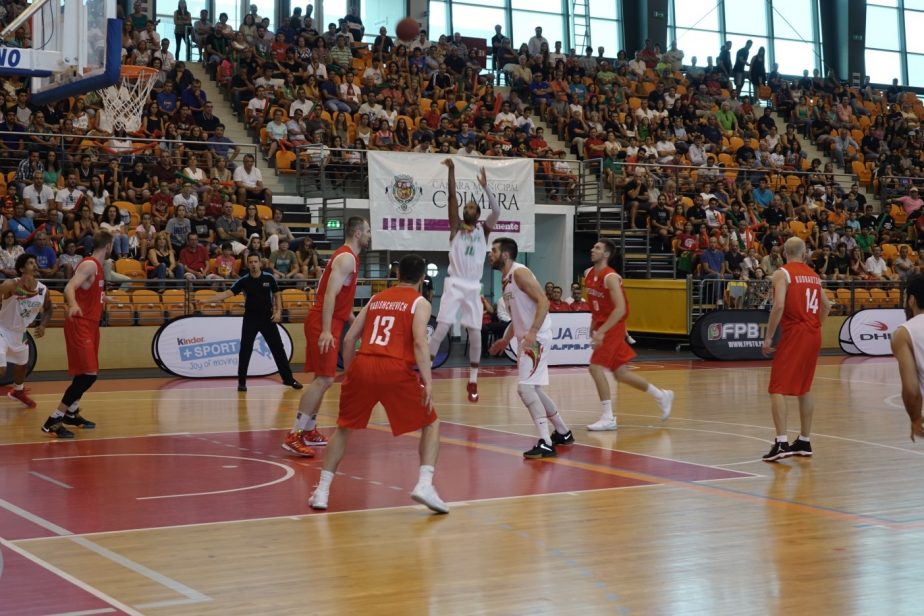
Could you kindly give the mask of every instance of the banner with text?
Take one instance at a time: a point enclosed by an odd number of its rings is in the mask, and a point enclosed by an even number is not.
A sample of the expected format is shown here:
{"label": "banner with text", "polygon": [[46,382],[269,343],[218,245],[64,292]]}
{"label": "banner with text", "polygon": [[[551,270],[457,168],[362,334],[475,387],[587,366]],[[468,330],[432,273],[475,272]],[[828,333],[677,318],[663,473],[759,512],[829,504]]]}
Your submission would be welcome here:
{"label": "banner with text", "polygon": [[[189,316],[174,319],[161,326],[152,342],[152,353],[156,363],[163,370],[173,375],[190,378],[237,377],[240,338],[243,316]],[[262,334],[258,334],[248,369],[248,376],[267,376],[277,372],[276,364]],[[283,326],[277,324],[287,357],[291,360],[293,347],[291,337]]]}
{"label": "banner with text", "polygon": [[692,352],[702,359],[727,361],[768,359],[762,355],[762,347],[770,312],[759,310],[719,310],[704,314],[694,323],[690,335],[690,344]]}
{"label": "banner with text", "polygon": [[[447,169],[442,163],[446,157],[432,154],[368,152],[370,221],[373,232],[373,250],[396,250],[443,251],[447,249],[449,240]],[[510,237],[516,241],[521,252],[535,252],[535,191],[533,162],[528,159],[475,158],[452,156],[455,166],[456,189],[460,215],[465,204],[471,199],[482,208],[482,219],[487,218],[487,200],[476,178],[482,165],[486,171],[488,185],[497,197],[501,215],[491,237]]]}
{"label": "banner with text", "polygon": [[[560,313],[549,313],[552,329],[552,343],[548,351],[549,365],[589,365],[592,352],[590,341],[591,314],[587,312],[562,312]],[[518,340],[514,337],[505,352],[510,360],[517,361]]]}
{"label": "banner with text", "polygon": [[846,319],[842,325],[839,335],[840,348],[846,353],[856,355],[887,356],[892,355],[891,346],[891,338],[897,328],[906,322],[907,318],[903,309],[869,309],[855,313]]}

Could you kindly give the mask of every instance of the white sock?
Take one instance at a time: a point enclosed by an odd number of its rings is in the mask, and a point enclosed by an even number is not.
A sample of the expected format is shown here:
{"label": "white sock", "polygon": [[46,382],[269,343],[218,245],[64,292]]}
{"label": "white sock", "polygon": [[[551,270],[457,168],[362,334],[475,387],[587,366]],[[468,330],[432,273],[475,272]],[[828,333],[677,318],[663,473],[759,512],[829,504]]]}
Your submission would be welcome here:
{"label": "white sock", "polygon": [[537,428],[539,438],[543,440],[546,444],[551,445],[551,441],[548,418],[544,417],[534,418],[534,422]]}
{"label": "white sock", "polygon": [[312,430],[316,425],[316,415],[313,419],[311,415],[306,413],[298,412],[292,430],[293,432],[301,430],[306,431]]}
{"label": "white sock", "polygon": [[601,401],[602,413],[601,418],[605,420],[610,420],[614,419],[612,407],[612,400]]}
{"label": "white sock", "polygon": [[803,436],[800,434],[797,438],[797,440],[800,440],[806,442],[810,442],[810,437]]}
{"label": "white sock", "polygon": [[19,383],[21,384],[14,384],[14,390],[17,391],[23,391],[24,389],[24,383]]}
{"label": "white sock", "polygon": [[661,399],[663,395],[663,391],[658,388],[652,384],[649,384],[646,393],[652,396],[657,400]]}
{"label": "white sock", "polygon": [[470,367],[469,376],[469,382],[472,383],[477,383],[478,377],[478,372],[479,368],[477,367]]}
{"label": "white sock", "polygon": [[776,441],[779,442],[784,443],[788,443],[788,437],[785,435],[779,435],[776,437]]}
{"label": "white sock", "polygon": [[71,404],[68,408],[68,413],[74,413],[78,411],[79,407],[79,403],[80,401],[78,400]]}
{"label": "white sock", "polygon": [[556,403],[538,386],[536,390],[545,412],[547,418],[555,428],[555,430],[561,434],[567,434],[569,430],[559,412]]}
{"label": "white sock", "polygon": [[317,490],[322,491],[329,491],[332,480],[333,480],[334,474],[332,471],[322,470],[320,474],[320,478],[317,486]]}
{"label": "white sock", "polygon": [[65,416],[65,413],[61,411],[56,409],[57,410],[53,411],[50,417],[56,419],[61,418]]}
{"label": "white sock", "polygon": [[419,472],[419,477],[417,485],[419,487],[427,486],[432,485],[432,482],[435,468],[431,465],[421,465]]}

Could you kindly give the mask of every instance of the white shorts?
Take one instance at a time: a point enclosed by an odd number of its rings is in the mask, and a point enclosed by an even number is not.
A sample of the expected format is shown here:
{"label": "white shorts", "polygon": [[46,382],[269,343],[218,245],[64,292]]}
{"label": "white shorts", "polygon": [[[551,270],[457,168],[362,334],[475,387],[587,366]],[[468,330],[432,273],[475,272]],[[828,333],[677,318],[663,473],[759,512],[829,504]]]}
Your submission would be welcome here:
{"label": "white shorts", "polygon": [[549,353],[552,341],[550,336],[538,336],[535,347],[526,350],[522,344],[518,344],[518,384],[544,386],[549,384]]}
{"label": "white shorts", "polygon": [[482,324],[483,308],[481,300],[481,281],[471,281],[449,277],[445,279],[437,322],[442,323],[454,324],[457,316],[461,310],[461,326],[481,330]]}
{"label": "white shorts", "polygon": [[28,363],[29,357],[29,346],[24,341],[24,333],[0,328],[0,366],[4,367],[9,363],[17,365],[23,365]]}

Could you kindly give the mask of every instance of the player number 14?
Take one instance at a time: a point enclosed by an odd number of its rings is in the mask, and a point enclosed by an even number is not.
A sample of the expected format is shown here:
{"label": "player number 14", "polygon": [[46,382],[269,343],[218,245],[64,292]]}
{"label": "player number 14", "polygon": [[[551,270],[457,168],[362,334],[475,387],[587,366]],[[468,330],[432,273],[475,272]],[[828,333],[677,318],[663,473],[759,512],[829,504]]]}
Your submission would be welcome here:
{"label": "player number 14", "polygon": [[389,342],[391,330],[395,322],[394,316],[386,316],[378,315],[373,322],[372,333],[369,342],[376,345],[387,346]]}
{"label": "player number 14", "polygon": [[806,311],[812,313],[818,313],[819,307],[818,289],[808,288],[805,290],[806,300]]}

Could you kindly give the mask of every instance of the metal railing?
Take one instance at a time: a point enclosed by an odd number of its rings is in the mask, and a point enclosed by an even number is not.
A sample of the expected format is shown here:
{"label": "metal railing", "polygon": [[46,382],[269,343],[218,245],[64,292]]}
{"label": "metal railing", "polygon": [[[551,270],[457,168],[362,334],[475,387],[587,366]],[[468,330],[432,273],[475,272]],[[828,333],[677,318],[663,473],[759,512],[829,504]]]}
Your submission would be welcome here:
{"label": "metal railing", "polygon": [[[690,323],[707,312],[724,309],[729,310],[744,309],[769,310],[773,303],[771,282],[769,276],[758,280],[688,278],[690,289]],[[832,304],[831,316],[849,315],[864,309],[879,308],[900,308],[904,306],[904,280],[823,280],[822,285]]]}
{"label": "metal railing", "polygon": [[[135,279],[123,281],[107,280],[107,293],[116,302],[107,304],[101,324],[108,327],[125,326],[160,325],[171,318],[196,314],[213,316],[232,315],[243,315],[244,301],[243,295],[234,296],[217,305],[201,305],[201,301],[216,293],[228,289],[237,277],[229,278],[218,278],[207,280],[181,280]],[[278,281],[283,302],[283,323],[301,323],[315,303],[318,279],[284,279]],[[364,278],[358,280],[354,305],[355,310],[363,307],[373,295],[396,283],[396,279],[378,278]],[[62,279],[42,280],[49,287],[54,308],[52,315],[51,326],[62,326],[64,321],[63,292],[66,281]]]}

